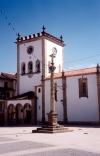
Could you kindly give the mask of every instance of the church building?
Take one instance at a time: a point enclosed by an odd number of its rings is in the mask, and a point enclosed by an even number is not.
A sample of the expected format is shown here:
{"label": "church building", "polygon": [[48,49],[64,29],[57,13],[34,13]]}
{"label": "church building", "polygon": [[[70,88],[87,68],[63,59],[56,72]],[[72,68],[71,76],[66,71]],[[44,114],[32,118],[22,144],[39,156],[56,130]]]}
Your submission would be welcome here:
{"label": "church building", "polygon": [[[55,89],[55,108],[58,115],[58,122],[62,124],[100,124],[100,70],[99,66],[92,68],[88,68],[80,70],[76,70],[64,72],[64,49],[65,43],[64,45],[63,37],[58,38],[46,32],[44,25],[42,32],[23,37],[21,37],[18,33],[18,37],[16,42],[17,48],[17,74],[12,76],[14,77],[10,80],[9,75],[7,81],[11,81],[13,85],[10,95],[7,99],[5,97],[2,102],[0,97],[0,117],[2,113],[1,112],[3,107],[3,119],[2,123],[5,125],[31,124],[37,124],[46,123],[48,120],[47,114],[50,110],[50,79],[51,75],[50,73],[51,59],[50,55],[55,53],[54,64],[55,68],[56,66],[54,77],[55,85],[54,83]],[[3,79],[5,74],[0,76],[0,86],[1,84],[1,80],[5,80]],[[1,109],[1,103],[3,104]],[[0,93],[1,96],[1,90]],[[6,75],[7,77],[7,72]]]}

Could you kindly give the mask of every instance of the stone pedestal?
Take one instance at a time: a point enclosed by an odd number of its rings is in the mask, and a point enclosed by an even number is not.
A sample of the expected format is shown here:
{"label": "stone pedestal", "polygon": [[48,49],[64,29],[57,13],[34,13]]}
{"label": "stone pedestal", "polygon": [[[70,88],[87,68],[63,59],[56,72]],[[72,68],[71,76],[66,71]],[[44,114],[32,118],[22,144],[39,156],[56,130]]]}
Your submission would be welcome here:
{"label": "stone pedestal", "polygon": [[48,122],[46,126],[42,126],[41,128],[37,128],[37,130],[32,130],[32,133],[58,133],[67,132],[71,132],[74,130],[69,130],[69,129],[64,127],[63,125],[59,125],[57,121],[57,118],[58,114],[56,112],[52,111],[49,113],[47,113],[48,117]]}
{"label": "stone pedestal", "polygon": [[57,120],[57,116],[59,115],[55,112],[51,111],[50,113],[47,113],[48,117],[48,125],[50,126],[54,126],[58,125]]}

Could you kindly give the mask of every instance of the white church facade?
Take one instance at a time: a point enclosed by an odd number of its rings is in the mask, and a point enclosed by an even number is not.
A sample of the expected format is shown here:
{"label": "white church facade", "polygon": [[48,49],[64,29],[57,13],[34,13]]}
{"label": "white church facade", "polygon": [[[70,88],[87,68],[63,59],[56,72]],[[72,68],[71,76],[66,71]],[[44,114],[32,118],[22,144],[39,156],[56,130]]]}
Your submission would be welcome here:
{"label": "white church facade", "polygon": [[9,97],[9,99],[4,100],[4,104],[5,106],[3,111],[4,121],[4,125],[17,124],[35,124],[40,122],[44,123],[48,121],[47,114],[50,110],[50,74],[49,67],[51,64],[51,60],[50,56],[53,52],[52,49],[55,49],[55,53],[54,64],[56,68],[54,76],[54,80],[57,86],[55,93],[55,108],[58,115],[58,122],[63,124],[100,124],[100,70],[98,64],[97,67],[84,69],[80,70],[76,70],[64,72],[64,47],[65,45],[61,35],[60,39],[59,39],[49,34],[45,31],[45,27],[43,27],[43,32],[23,37],[18,36],[16,44],[17,44],[17,73],[16,78],[17,82],[16,89],[16,94]]}

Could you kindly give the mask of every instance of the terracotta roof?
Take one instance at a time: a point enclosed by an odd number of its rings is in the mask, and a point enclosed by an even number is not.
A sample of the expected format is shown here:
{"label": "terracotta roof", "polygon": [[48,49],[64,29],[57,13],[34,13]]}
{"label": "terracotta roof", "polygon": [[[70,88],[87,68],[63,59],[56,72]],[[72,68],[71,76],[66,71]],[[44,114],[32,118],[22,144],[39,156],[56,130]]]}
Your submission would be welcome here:
{"label": "terracotta roof", "polygon": [[[55,80],[57,78],[61,78],[62,77],[62,73],[55,73],[54,76]],[[45,78],[45,80],[49,80],[50,78],[50,76],[49,76]]]}
{"label": "terracotta roof", "polygon": [[92,74],[97,72],[97,68],[95,67],[93,68],[88,68],[77,70],[69,71],[64,73],[66,74],[63,75],[68,76],[82,75],[87,75],[85,74],[89,75],[87,74]]}
{"label": "terracotta roof", "polygon": [[34,87],[41,87],[42,85],[43,84],[39,84]]}
{"label": "terracotta roof", "polygon": [[[97,68],[95,67],[93,68],[88,68],[77,70],[68,71],[64,73],[64,76],[68,77],[73,76],[84,75],[88,74],[86,75],[91,74],[97,73]],[[55,79],[60,78],[62,77],[62,73],[55,73],[54,76]],[[45,78],[45,80],[49,80],[50,78],[50,76],[49,76]]]}
{"label": "terracotta roof", "polygon": [[18,37],[17,40],[16,44],[17,43],[19,43],[24,41],[29,40],[40,38],[44,36],[46,38],[47,37],[51,39],[60,43],[60,45],[61,43],[63,47],[65,45],[63,40],[60,38],[56,38],[58,37],[53,36],[50,34],[44,31],[43,31],[35,34],[34,34],[22,37]]}
{"label": "terracotta roof", "polygon": [[1,75],[0,74],[0,79],[5,79],[5,77]]}
{"label": "terracotta roof", "polygon": [[11,98],[8,99],[18,99],[16,100],[20,99],[19,100],[25,99],[38,98],[34,95],[36,94],[32,91],[31,91],[24,93],[17,96],[15,96]]}
{"label": "terracotta roof", "polygon": [[15,74],[7,73],[2,72],[1,75],[2,76],[7,79],[13,80],[17,80],[17,78]]}

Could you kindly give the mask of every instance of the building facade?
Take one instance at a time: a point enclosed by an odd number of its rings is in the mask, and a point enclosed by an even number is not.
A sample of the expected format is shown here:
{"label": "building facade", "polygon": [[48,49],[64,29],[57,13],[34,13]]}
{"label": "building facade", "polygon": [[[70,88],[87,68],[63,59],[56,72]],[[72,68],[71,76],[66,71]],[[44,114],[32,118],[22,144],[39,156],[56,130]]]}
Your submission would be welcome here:
{"label": "building facade", "polygon": [[7,100],[12,97],[16,95],[17,95],[16,88],[17,90],[17,80],[16,75],[5,73],[1,73],[0,78],[0,126],[5,125],[6,120],[5,120],[7,109]]}
{"label": "building facade", "polygon": [[[5,125],[28,124],[44,123],[47,122],[47,114],[50,110],[50,72],[49,68],[51,65],[51,59],[50,54],[55,53],[54,64],[56,68],[54,77],[55,79],[55,103],[56,111],[58,114],[58,122],[66,124],[100,124],[100,77],[99,64],[97,67],[84,69],[80,70],[76,70],[64,72],[64,47],[65,45],[61,35],[60,40],[45,31],[45,27],[43,27],[43,32],[23,37],[18,34],[17,42],[16,43],[17,45],[17,84],[15,88],[15,95],[11,90],[10,94],[12,95],[8,99],[4,99],[6,104],[6,110],[5,107],[3,111],[7,110],[4,119]],[[14,80],[13,81],[14,84],[16,81]]]}

